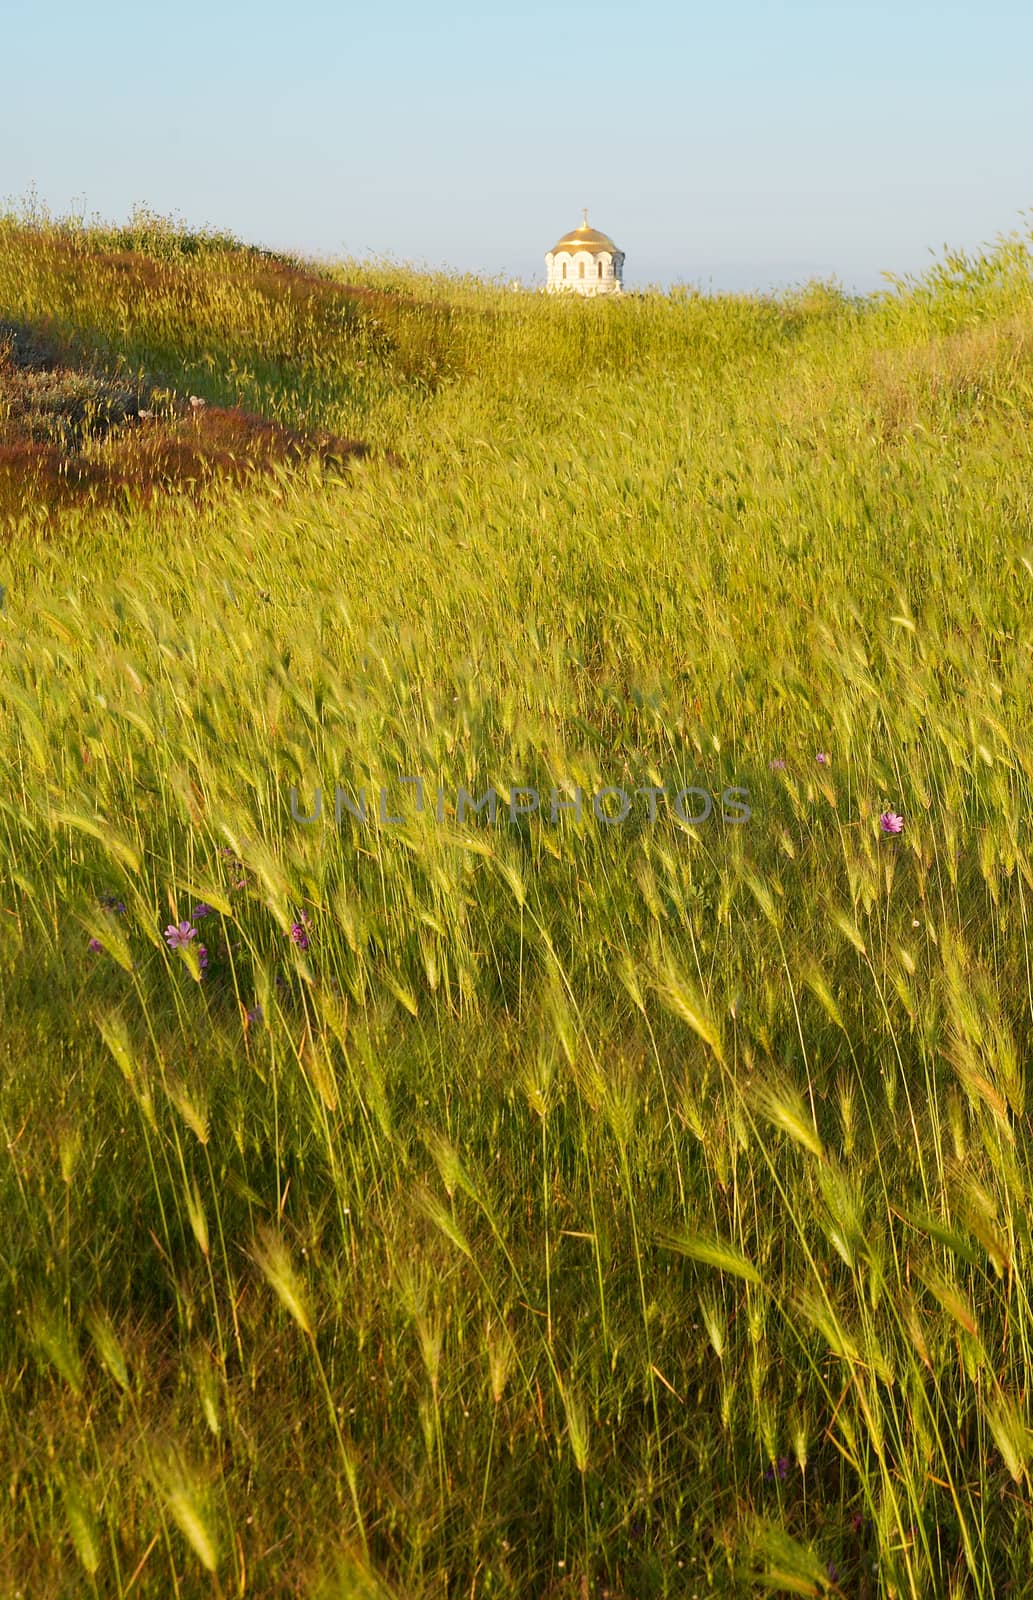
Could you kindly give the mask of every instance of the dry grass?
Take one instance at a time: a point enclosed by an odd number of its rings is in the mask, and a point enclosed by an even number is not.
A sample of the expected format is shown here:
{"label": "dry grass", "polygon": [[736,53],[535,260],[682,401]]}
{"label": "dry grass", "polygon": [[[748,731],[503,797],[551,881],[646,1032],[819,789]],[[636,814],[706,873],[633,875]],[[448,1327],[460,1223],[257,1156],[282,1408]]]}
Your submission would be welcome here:
{"label": "dry grass", "polygon": [[955,428],[960,420],[970,422],[1009,415],[1033,421],[1033,317],[1028,310],[995,321],[924,339],[905,348],[891,346],[873,350],[863,386],[879,420],[887,442],[911,431],[939,421]]}

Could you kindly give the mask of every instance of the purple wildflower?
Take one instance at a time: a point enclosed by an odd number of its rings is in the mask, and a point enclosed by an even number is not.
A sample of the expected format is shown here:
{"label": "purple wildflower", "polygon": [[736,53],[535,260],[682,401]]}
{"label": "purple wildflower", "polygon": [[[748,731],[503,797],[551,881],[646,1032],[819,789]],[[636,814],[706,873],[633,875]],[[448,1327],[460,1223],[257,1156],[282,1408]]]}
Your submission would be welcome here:
{"label": "purple wildflower", "polygon": [[89,949],[95,953],[100,953],[103,947],[101,943],[96,937],[91,937],[89,941]]}
{"label": "purple wildflower", "polygon": [[786,766],[786,761],[782,758],[774,758],[769,764],[770,770],[775,771],[785,770]]}
{"label": "purple wildflower", "polygon": [[787,1474],[789,1466],[789,1459],[785,1456],[780,1456],[778,1461],[767,1468],[764,1475],[766,1481],[773,1481],[776,1477],[780,1480],[784,1480]]}
{"label": "purple wildflower", "polygon": [[904,825],[904,818],[891,810],[880,815],[880,826],[883,834],[894,835],[901,833]]}
{"label": "purple wildflower", "polygon": [[303,910],[300,914],[300,920],[291,925],[290,936],[291,940],[302,950],[308,950],[310,943],[309,937],[306,928],[310,923],[310,918]]}
{"label": "purple wildflower", "polygon": [[199,963],[201,975],[203,976],[208,966],[209,959],[207,949],[203,945],[199,945],[198,949]]}
{"label": "purple wildflower", "polygon": [[257,1004],[253,1007],[248,1009],[246,1014],[248,1023],[252,1024],[263,1021],[263,1013],[261,1004]]}
{"label": "purple wildflower", "polygon": [[176,950],[189,943],[197,935],[197,930],[191,926],[188,921],[183,921],[176,925],[170,925],[166,928],[164,936],[168,945],[171,950]]}
{"label": "purple wildflower", "polygon": [[213,908],[205,902],[202,902],[193,908],[192,916],[195,920],[203,918],[213,914]]}
{"label": "purple wildflower", "polygon": [[126,910],[125,903],[117,898],[114,894],[105,894],[100,897],[99,903],[105,909],[119,915],[126,915]]}
{"label": "purple wildflower", "polygon": [[818,765],[823,766],[827,766],[830,764],[831,758],[827,752],[818,752],[815,759]]}
{"label": "purple wildflower", "polygon": [[830,1561],[826,1565],[826,1572],[830,1580],[834,1583],[838,1583],[840,1574],[834,1562]]}

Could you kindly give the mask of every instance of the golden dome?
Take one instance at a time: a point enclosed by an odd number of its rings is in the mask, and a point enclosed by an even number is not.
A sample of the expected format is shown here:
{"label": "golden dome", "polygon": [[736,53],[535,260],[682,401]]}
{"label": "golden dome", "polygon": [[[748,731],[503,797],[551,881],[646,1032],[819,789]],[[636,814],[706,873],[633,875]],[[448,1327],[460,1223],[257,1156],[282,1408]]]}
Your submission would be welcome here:
{"label": "golden dome", "polygon": [[574,252],[578,250],[584,250],[593,255],[605,252],[616,255],[620,253],[613,241],[605,234],[587,225],[587,211],[584,210],[582,224],[561,238],[550,253],[554,255],[562,251]]}

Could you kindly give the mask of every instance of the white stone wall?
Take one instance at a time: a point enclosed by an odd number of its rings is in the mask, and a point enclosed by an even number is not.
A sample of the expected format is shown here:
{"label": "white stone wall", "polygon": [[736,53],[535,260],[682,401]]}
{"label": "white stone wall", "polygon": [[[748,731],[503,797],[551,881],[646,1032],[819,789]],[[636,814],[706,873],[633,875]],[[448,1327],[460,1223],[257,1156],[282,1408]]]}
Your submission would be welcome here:
{"label": "white stone wall", "polygon": [[622,292],[623,252],[594,254],[586,250],[565,251],[549,252],[545,258],[547,273],[547,291],[552,292],[572,292],[587,296]]}

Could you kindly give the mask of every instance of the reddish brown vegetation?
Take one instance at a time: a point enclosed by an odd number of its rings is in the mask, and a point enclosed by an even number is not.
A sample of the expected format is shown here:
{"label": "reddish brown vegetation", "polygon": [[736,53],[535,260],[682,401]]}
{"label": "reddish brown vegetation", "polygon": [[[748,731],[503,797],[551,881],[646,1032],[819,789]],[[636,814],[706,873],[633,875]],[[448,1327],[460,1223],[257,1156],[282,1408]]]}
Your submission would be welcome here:
{"label": "reddish brown vegetation", "polygon": [[236,408],[209,407],[169,424],[147,419],[110,449],[110,467],[122,483],[136,482],[144,490],[165,485],[188,484],[199,491],[218,478],[237,482],[254,470],[268,470],[278,463],[297,464],[314,458],[330,469],[343,467],[350,459],[367,456],[368,445],[325,434],[308,435]]}
{"label": "reddish brown vegetation", "polygon": [[[385,309],[397,304],[398,296],[367,286],[344,283],[322,276],[299,264],[285,259],[259,257],[256,262],[253,258],[245,258],[249,282],[272,298],[288,297],[298,301],[315,301],[322,305],[349,301],[369,309],[378,308]],[[413,307],[419,303],[413,300],[408,303]]]}
{"label": "reddish brown vegetation", "polygon": [[140,419],[113,433],[91,451],[68,452],[53,444],[21,439],[0,445],[0,513],[16,514],[38,501],[58,510],[85,499],[108,504],[127,497],[147,502],[159,491],[186,490],[195,500],[221,484],[240,482],[252,472],[268,471],[279,463],[294,465],[317,458],[327,470],[342,469],[349,460],[368,455],[366,444],[326,435],[309,436],[240,410],[208,407],[196,413],[167,420]]}
{"label": "reddish brown vegetation", "polygon": [[[288,299],[312,309],[350,304],[370,310],[386,310],[396,303],[398,297],[368,286],[342,283],[288,258],[252,248],[243,248],[221,256],[219,272],[224,280],[241,282],[274,300]],[[100,250],[86,237],[56,233],[50,239],[51,247],[66,257],[74,257],[88,263],[90,275],[102,274],[135,293],[170,294],[180,290],[186,298],[197,293],[197,280],[191,269],[191,257],[158,259],[138,250]]]}

